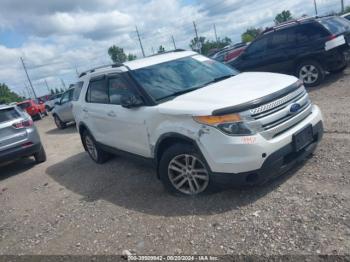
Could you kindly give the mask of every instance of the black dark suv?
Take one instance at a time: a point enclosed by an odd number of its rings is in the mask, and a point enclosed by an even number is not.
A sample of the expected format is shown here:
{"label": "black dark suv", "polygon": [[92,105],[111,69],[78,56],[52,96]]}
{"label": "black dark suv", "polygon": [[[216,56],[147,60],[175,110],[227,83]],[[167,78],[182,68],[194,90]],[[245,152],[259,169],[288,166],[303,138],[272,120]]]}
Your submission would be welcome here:
{"label": "black dark suv", "polygon": [[277,72],[293,74],[302,79],[307,86],[316,86],[325,78],[325,72],[339,72],[346,68],[347,62],[345,51],[349,50],[350,36],[350,22],[341,17],[333,16],[319,18],[310,18],[295,20],[267,29],[253,41],[241,55],[229,64],[233,67],[241,71],[260,71]]}

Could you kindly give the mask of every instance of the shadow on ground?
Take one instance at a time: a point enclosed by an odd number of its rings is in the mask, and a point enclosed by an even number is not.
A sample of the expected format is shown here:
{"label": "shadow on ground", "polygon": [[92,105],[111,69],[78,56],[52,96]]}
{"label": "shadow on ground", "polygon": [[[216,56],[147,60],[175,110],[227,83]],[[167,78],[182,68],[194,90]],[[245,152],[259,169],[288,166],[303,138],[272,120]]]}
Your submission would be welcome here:
{"label": "shadow on ground", "polygon": [[344,81],[344,76],[348,74],[347,73],[346,71],[342,71],[344,72],[334,73],[328,74],[324,80],[321,84],[315,87],[311,87],[307,88],[308,92],[312,92],[325,88],[327,88],[335,82],[340,81]]}
{"label": "shadow on ground", "polygon": [[17,175],[26,171],[30,169],[35,166],[36,162],[35,162],[34,158],[24,158],[16,161],[0,164],[0,181],[15,175]]}
{"label": "shadow on ground", "polygon": [[70,123],[72,124],[68,124],[66,128],[62,129],[55,128],[50,130],[46,131],[46,134],[51,135],[58,135],[69,134],[76,133],[77,131],[75,123]]}
{"label": "shadow on ground", "polygon": [[290,172],[265,186],[242,190],[223,190],[210,194],[197,197],[189,197],[175,196],[168,193],[157,178],[153,167],[135,160],[119,157],[117,157],[102,165],[99,165],[92,162],[86,153],[80,153],[47,168],[46,173],[61,185],[70,190],[83,196],[83,201],[94,201],[100,199],[105,200],[122,207],[140,212],[162,216],[182,216],[198,214],[207,215],[225,212],[231,210],[253,203],[273,190],[274,190],[296,171]]}

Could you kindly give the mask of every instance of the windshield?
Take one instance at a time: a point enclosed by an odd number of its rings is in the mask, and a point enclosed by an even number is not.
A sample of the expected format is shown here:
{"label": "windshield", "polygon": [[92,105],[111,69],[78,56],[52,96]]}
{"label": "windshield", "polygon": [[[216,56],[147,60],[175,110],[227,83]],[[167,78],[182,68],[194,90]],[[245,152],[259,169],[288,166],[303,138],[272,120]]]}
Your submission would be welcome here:
{"label": "windshield", "polygon": [[133,76],[146,91],[150,95],[157,101],[170,97],[174,97],[181,94],[197,89],[221,79],[232,76],[237,74],[238,72],[219,62],[200,55],[194,55],[196,56],[187,57],[147,67],[139,69],[133,71]]}
{"label": "windshield", "polygon": [[337,35],[343,33],[348,30],[349,30],[350,26],[350,22],[347,20],[343,18],[339,17],[330,17],[332,18],[321,19],[320,22],[325,28],[333,34]]}
{"label": "windshield", "polygon": [[17,104],[17,106],[24,110],[25,109],[29,107],[30,107],[30,103],[28,102],[23,103]]}

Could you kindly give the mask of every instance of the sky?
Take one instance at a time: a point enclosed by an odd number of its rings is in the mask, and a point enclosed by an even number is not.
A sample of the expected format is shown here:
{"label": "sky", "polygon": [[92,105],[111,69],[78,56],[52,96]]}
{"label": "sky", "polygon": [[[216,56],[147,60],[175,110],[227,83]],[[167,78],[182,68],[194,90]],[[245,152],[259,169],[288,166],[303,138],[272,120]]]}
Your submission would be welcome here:
{"label": "sky", "polygon": [[[241,34],[249,27],[263,27],[273,25],[273,20],[276,14],[284,10],[290,10],[295,17],[299,17],[305,14],[311,16],[315,14],[314,0],[133,0],[4,0],[0,0],[0,83],[5,83],[14,91],[21,95],[27,95],[26,88],[29,84],[20,60],[22,56],[37,94],[42,95],[49,93],[45,80],[50,88],[61,88],[64,83],[67,87],[78,79],[76,74],[95,66],[112,63],[106,50],[113,44],[122,47],[126,53],[132,53],[142,58],[142,54],[135,29],[137,25],[146,55],[151,55],[161,44],[168,50],[173,49],[172,36],[174,37],[177,48],[189,49],[189,42],[194,36],[193,20],[196,23],[199,35],[211,40],[215,38],[213,27],[215,23],[218,37],[229,37],[235,42],[239,42]],[[334,11],[340,11],[340,0],[316,0],[319,14],[325,14]],[[345,5],[350,5],[350,0],[344,0]]]}

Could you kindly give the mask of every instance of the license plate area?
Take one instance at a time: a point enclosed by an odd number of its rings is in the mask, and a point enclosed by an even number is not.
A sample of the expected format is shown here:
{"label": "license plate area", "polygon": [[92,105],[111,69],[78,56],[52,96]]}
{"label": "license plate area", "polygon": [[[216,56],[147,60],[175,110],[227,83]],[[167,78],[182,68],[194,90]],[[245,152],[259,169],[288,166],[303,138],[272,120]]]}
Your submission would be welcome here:
{"label": "license plate area", "polygon": [[295,151],[297,152],[301,150],[313,142],[313,129],[311,124],[310,124],[298,132],[293,135],[293,143]]}

